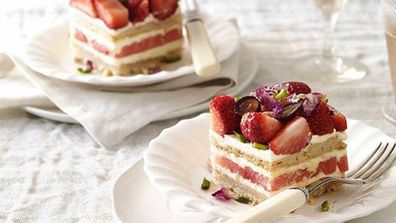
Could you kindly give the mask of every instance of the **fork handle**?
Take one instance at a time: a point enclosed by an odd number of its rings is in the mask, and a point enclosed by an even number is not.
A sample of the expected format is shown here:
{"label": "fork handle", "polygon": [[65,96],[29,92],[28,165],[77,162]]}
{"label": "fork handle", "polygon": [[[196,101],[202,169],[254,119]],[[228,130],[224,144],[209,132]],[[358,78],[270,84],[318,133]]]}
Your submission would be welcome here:
{"label": "fork handle", "polygon": [[264,222],[268,223],[277,221],[283,216],[291,212],[305,204],[307,200],[308,193],[305,189],[299,188],[290,188],[279,193],[259,204],[251,208],[245,212],[241,214],[226,221],[225,223],[260,223]]}

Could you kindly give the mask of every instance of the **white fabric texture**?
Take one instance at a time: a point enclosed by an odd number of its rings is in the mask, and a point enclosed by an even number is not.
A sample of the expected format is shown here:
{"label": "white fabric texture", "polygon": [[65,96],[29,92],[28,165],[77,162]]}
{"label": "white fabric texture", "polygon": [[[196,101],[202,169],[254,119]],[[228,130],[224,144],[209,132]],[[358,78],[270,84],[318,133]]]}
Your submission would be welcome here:
{"label": "white fabric texture", "polygon": [[[150,140],[158,135],[162,129],[174,125],[180,118],[149,124],[128,137],[118,151],[104,150],[98,146],[81,126],[55,123],[50,121],[30,117],[16,109],[6,109],[2,99],[0,113],[0,222],[112,222],[111,187],[114,179],[139,158]],[[268,84],[298,78],[290,75],[292,61],[320,50],[322,32],[322,26],[320,14],[311,0],[287,0],[283,1],[263,0],[219,0],[215,1],[199,0],[202,10],[225,17],[237,17],[242,34],[256,51],[262,68],[254,82],[245,93],[264,83]],[[390,103],[391,92],[387,62],[383,28],[380,14],[379,1],[373,0],[349,1],[340,15],[337,26],[338,52],[344,55],[358,59],[368,66],[370,73],[366,79],[352,84],[335,85],[327,84],[314,86],[315,90],[329,93],[331,104],[351,118],[358,119],[383,130],[391,136],[396,137],[395,126],[384,119],[380,111],[380,104]],[[66,0],[39,1],[19,0],[10,2],[0,1],[0,26],[3,31],[0,34],[0,46],[17,52],[22,42],[42,27],[51,24],[54,19],[66,16]],[[353,222],[394,222],[396,205],[391,206],[370,216],[352,221]],[[153,215],[154,210],[141,210]],[[193,130],[187,135],[193,138]],[[16,91],[11,97],[17,97]],[[10,106],[13,100],[8,100]]]}
{"label": "white fabric texture", "polygon": [[[86,86],[55,80],[34,72],[25,72],[26,66],[20,66],[22,71],[33,84],[44,92],[44,93],[56,106],[82,124],[92,137],[101,145],[107,149],[113,149],[129,135],[151,122],[157,120],[162,116],[170,113],[190,107],[208,100],[220,92],[231,88],[237,81],[237,74],[239,66],[239,50],[228,59],[221,64],[223,68],[219,76],[230,80],[223,84],[219,84],[216,80],[208,81],[202,87],[194,86],[171,90],[162,90],[159,88],[154,92],[121,92],[99,91],[96,87],[90,86]],[[203,82],[199,79],[195,79],[195,83]],[[179,79],[184,85],[183,77]],[[185,78],[192,81],[192,77]],[[7,79],[8,74],[4,79]],[[178,82],[173,81],[174,84]]]}

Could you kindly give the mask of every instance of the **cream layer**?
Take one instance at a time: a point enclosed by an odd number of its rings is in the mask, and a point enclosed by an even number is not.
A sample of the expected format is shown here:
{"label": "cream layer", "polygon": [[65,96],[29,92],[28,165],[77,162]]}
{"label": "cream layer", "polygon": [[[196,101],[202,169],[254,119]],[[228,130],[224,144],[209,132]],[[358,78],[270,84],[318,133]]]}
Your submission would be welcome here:
{"label": "cream layer", "polygon": [[[263,194],[267,197],[270,197],[284,189],[288,187],[290,186],[288,186],[284,187],[276,191],[269,191],[265,190],[262,186],[252,182],[244,178],[238,174],[234,173],[227,169],[221,166],[216,164],[212,164],[212,169],[217,171],[227,176],[243,185],[245,185],[253,189],[258,192]],[[304,187],[322,178],[331,176],[336,177],[342,177],[344,173],[342,173],[337,169],[334,173],[327,175],[321,172],[321,173],[316,176],[312,178],[307,178],[304,180],[296,184],[293,185],[299,187]]]}
{"label": "cream layer", "polygon": [[134,63],[152,58],[158,57],[167,53],[171,51],[181,49],[183,43],[183,39],[170,42],[161,46],[157,47],[144,51],[140,53],[136,53],[126,57],[118,58],[112,57],[104,54],[96,50],[87,44],[71,37],[70,41],[74,44],[90,53],[99,58],[106,63],[112,65],[119,66],[123,64],[127,64]]}
{"label": "cream layer", "polygon": [[[252,147],[251,143],[242,143],[236,136],[232,135],[225,135],[222,137],[212,130],[209,130],[209,135],[217,140],[220,145],[224,146],[228,146],[239,150],[242,152],[258,158],[268,162],[272,162],[286,157],[290,155],[277,155],[270,150],[259,150]],[[320,144],[333,137],[336,137],[341,140],[346,140],[347,136],[344,132],[339,132],[335,131],[332,133],[320,136],[316,135],[312,136],[312,138],[308,146],[302,150],[298,153],[292,154],[294,155],[305,152],[307,148],[314,144]]]}
{"label": "cream layer", "polygon": [[330,158],[335,157],[339,160],[343,156],[347,155],[347,150],[335,150],[331,152],[327,153],[322,156],[307,160],[307,161],[285,168],[279,168],[275,171],[269,171],[262,168],[247,160],[242,157],[238,157],[231,153],[227,153],[223,151],[218,150],[213,146],[211,146],[211,155],[217,156],[224,157],[232,161],[240,166],[244,168],[247,167],[251,168],[254,171],[268,178],[269,179],[273,179],[283,174],[294,172],[301,169],[306,169],[309,171],[315,172],[320,162],[326,160]]}

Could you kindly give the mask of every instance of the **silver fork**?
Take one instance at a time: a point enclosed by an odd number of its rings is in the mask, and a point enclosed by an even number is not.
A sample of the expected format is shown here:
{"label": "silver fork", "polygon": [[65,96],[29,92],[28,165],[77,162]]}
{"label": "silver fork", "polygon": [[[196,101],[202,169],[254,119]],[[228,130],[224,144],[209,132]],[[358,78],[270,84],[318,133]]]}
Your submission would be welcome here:
{"label": "silver fork", "polygon": [[281,192],[241,214],[226,221],[226,223],[257,223],[265,221],[266,222],[273,222],[285,215],[305,204],[307,201],[316,190],[329,183],[336,182],[355,185],[370,184],[374,182],[382,176],[392,165],[396,158],[396,143],[380,143],[372,153],[368,157],[352,170],[347,172],[346,178],[334,177],[327,177],[319,180],[304,188],[300,187],[292,187]]}

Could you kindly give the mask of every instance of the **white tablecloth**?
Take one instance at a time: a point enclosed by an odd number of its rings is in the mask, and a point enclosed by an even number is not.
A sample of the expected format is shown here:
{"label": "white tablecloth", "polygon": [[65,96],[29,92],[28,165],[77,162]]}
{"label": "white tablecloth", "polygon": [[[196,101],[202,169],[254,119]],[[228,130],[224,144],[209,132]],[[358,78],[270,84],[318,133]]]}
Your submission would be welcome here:
{"label": "white tablecloth", "polygon": [[[129,145],[117,151],[107,151],[98,147],[80,125],[61,124],[28,116],[20,110],[0,110],[0,221],[9,222],[45,222],[49,221],[64,222],[106,222],[113,221],[110,191],[114,178],[139,158],[151,139],[158,135],[162,129],[173,125],[180,119],[175,119],[151,124],[129,137]],[[204,10],[226,17],[237,17],[242,34],[257,51],[261,68],[254,82],[249,86],[249,90],[260,84],[289,80],[299,78],[291,76],[290,65],[293,60],[320,50],[322,33],[321,17],[311,0],[247,0],[198,0]],[[370,75],[362,81],[351,84],[314,86],[317,90],[329,93],[332,104],[351,118],[358,119],[381,129],[396,138],[396,126],[383,119],[380,110],[381,103],[390,103],[391,91],[386,58],[386,52],[378,0],[351,0],[340,15],[337,27],[338,51],[343,55],[357,58],[370,68]],[[67,0],[57,0],[35,1],[26,0],[10,1],[0,0],[0,47],[18,52],[24,40],[59,17],[67,16]],[[393,222],[396,217],[396,203],[387,208],[370,216],[352,222]]]}

